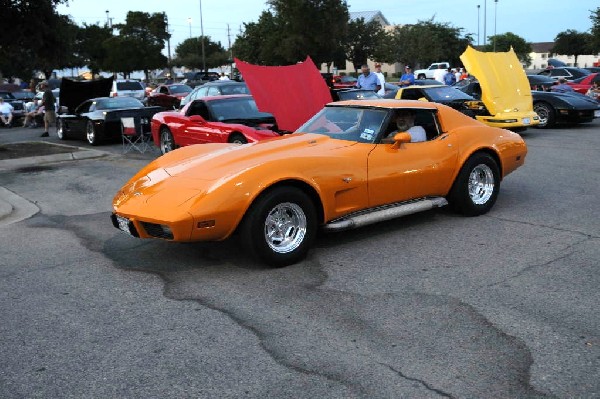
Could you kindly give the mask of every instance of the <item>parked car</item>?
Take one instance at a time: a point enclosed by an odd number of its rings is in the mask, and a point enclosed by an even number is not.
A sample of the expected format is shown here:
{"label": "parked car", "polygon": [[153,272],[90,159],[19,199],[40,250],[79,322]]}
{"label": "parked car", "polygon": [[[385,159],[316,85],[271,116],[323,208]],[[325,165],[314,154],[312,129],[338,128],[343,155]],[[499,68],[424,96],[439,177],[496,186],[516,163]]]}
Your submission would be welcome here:
{"label": "parked car", "polygon": [[147,106],[160,106],[166,109],[175,109],[179,108],[181,100],[185,97],[192,91],[191,87],[184,84],[166,84],[157,86],[154,90],[151,91],[147,98]]}
{"label": "parked car", "polygon": [[596,67],[587,67],[583,68],[591,72],[592,73],[596,73],[600,72],[600,66]]}
{"label": "parked car", "polygon": [[159,107],[146,107],[136,98],[127,96],[113,97],[108,97],[113,82],[113,78],[79,82],[63,78],[60,91],[60,107],[66,111],[57,117],[57,135],[60,140],[73,139],[85,139],[90,144],[94,146],[108,140],[121,138],[121,117],[134,117],[140,120],[141,128],[148,133],[150,127],[150,120],[154,114],[163,109]]}
{"label": "parked car", "polygon": [[446,105],[473,118],[477,116],[485,116],[489,114],[483,102],[464,92],[456,89],[450,86],[442,85],[423,86],[417,85],[406,86],[399,88],[395,98],[405,100],[424,100],[438,103]]}
{"label": "parked car", "polygon": [[353,88],[355,87],[357,82],[357,78],[354,77],[349,75],[333,75],[332,80],[333,78],[333,87],[336,88]]}
{"label": "parked car", "polygon": [[434,75],[434,72],[438,69],[441,64],[443,68],[445,70],[446,70],[451,67],[450,66],[449,62],[436,62],[438,63],[433,63],[428,67],[425,69],[419,69],[414,71],[414,76],[415,74],[416,79],[433,79]]}
{"label": "parked car", "polygon": [[273,115],[259,111],[253,98],[249,95],[226,95],[222,96],[204,97],[186,104],[181,110],[156,113],[151,122],[151,130],[154,143],[158,146],[163,154],[171,151],[178,147],[195,144],[216,143],[230,143],[245,144],[280,136]]}
{"label": "parked car", "polygon": [[[384,93],[383,98],[389,98],[391,99],[396,98],[397,93],[400,87],[398,82],[386,82],[384,86],[385,90],[385,95]],[[439,86],[444,84],[434,79],[417,79],[414,81],[414,85],[423,86]]]}
{"label": "parked car", "polygon": [[[533,90],[532,95],[533,109],[539,117],[539,123],[534,127],[541,128],[549,128],[553,127],[558,123],[585,123],[593,121],[594,117],[595,111],[600,109],[600,105],[592,99],[578,93],[562,93],[547,91],[537,91]],[[469,85],[463,88],[467,93],[479,91],[479,82],[475,79],[470,79]],[[531,83],[539,85],[538,75],[527,75]],[[544,78],[552,80],[551,78],[546,77]]]}
{"label": "parked car", "polygon": [[582,94],[586,94],[589,89],[590,89],[594,82],[600,82],[600,73],[592,73],[588,75],[568,82],[566,83],[571,86],[575,91]]}
{"label": "parked car", "polygon": [[219,74],[216,72],[184,72],[184,79],[180,82],[193,88],[199,85],[209,82],[214,81],[219,79]]}
{"label": "parked car", "polygon": [[4,102],[10,104],[13,108],[13,124],[20,118],[24,117],[25,112],[25,108],[24,101],[16,98],[13,93],[6,91],[0,91],[0,97],[4,99]]}
{"label": "parked car", "polygon": [[[527,75],[527,78],[530,84],[530,88],[533,92],[534,90],[541,91],[549,91],[553,85],[557,84],[557,81],[548,76],[542,75]],[[469,84],[470,82],[469,80],[463,84]]]}
{"label": "parked car", "polygon": [[144,85],[140,81],[136,80],[124,79],[118,79],[113,81],[113,84],[109,94],[110,97],[132,97],[138,100],[144,102],[146,94]]}
{"label": "parked car", "polygon": [[[449,203],[459,213],[472,217],[489,212],[498,197],[501,181],[524,163],[527,150],[526,144],[518,134],[485,125],[441,104],[425,102],[378,99],[330,103],[293,134],[241,146],[226,143],[190,146],[170,152],[147,165],[123,186],[114,197],[112,220],[115,227],[134,237],[155,238],[177,242],[224,240],[237,232],[241,244],[248,253],[271,265],[282,266],[298,262],[306,256],[319,228],[328,231],[340,231],[444,206]],[[410,133],[397,133],[392,144],[381,143],[382,138],[395,129],[395,114],[400,110],[414,111],[427,126],[428,142],[411,143]],[[347,127],[357,123],[356,129]]]}
{"label": "parked car", "polygon": [[332,89],[331,92],[333,101],[340,101],[356,99],[357,100],[383,98],[373,90],[361,89]]}
{"label": "parked car", "polygon": [[228,80],[219,80],[215,81],[212,81],[196,87],[180,101],[180,108],[184,106],[191,101],[205,97],[212,96],[239,94],[251,94],[246,84],[247,83]]}
{"label": "parked car", "polygon": [[537,74],[542,75],[548,76],[555,79],[562,78],[569,80],[573,80],[589,75],[591,72],[585,69],[574,67],[549,67],[542,71]]}

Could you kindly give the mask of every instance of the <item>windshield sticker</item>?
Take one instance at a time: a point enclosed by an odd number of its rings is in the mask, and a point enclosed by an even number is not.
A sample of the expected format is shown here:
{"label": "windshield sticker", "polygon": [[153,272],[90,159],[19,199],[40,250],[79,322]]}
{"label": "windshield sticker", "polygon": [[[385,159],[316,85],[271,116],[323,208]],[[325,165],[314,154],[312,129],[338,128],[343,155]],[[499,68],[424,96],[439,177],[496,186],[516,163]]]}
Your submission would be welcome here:
{"label": "windshield sticker", "polygon": [[366,129],[365,132],[364,132],[360,134],[360,138],[366,140],[372,140],[373,136],[373,130],[369,129]]}

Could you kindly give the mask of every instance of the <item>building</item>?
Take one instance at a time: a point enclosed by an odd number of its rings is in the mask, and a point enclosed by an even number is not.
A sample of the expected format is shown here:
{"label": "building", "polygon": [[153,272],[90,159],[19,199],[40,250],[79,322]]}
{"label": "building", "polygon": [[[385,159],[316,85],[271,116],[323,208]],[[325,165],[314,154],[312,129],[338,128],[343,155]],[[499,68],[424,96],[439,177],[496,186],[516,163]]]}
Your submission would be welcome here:
{"label": "building", "polygon": [[551,58],[559,60],[565,63],[569,66],[577,66],[582,68],[596,66],[600,65],[600,53],[593,55],[579,55],[577,61],[577,65],[575,65],[575,57],[571,55],[560,55],[551,52],[555,42],[541,42],[539,43],[532,43],[532,51],[530,54],[532,60],[530,65],[525,69],[545,69],[548,65],[547,60]]}

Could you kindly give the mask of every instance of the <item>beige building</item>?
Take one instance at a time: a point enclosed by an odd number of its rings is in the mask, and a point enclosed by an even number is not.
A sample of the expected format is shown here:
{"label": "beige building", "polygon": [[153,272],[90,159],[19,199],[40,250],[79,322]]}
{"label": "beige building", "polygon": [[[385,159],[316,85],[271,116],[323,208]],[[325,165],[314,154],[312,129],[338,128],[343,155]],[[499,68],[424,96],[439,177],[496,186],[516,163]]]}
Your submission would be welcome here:
{"label": "beige building", "polygon": [[532,43],[532,51],[530,54],[532,61],[530,65],[525,69],[545,69],[548,65],[547,60],[551,58],[556,59],[565,63],[569,66],[577,66],[583,68],[595,66],[600,66],[600,53],[593,55],[580,55],[577,60],[577,65],[575,65],[575,57],[571,55],[562,55],[551,53],[551,50],[554,45],[554,42],[541,42],[539,43]]}

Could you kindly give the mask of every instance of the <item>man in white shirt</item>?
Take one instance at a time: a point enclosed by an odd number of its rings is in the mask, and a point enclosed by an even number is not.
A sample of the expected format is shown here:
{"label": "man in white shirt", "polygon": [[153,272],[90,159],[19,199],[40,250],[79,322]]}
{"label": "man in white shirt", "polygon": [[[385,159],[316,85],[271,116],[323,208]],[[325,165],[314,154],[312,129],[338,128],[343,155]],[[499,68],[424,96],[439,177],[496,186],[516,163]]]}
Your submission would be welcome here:
{"label": "man in white shirt", "polygon": [[391,133],[381,141],[384,143],[392,143],[395,135],[402,132],[408,132],[411,137],[411,142],[422,142],[427,141],[426,132],[422,126],[415,126],[414,124],[416,115],[414,110],[410,109],[400,109],[396,111],[395,120],[397,130]]}
{"label": "man in white shirt", "polygon": [[377,76],[379,81],[380,87],[380,89],[376,93],[382,96],[385,94],[385,77],[381,70],[381,64],[377,63],[375,65],[375,73]]}
{"label": "man in white shirt", "polygon": [[228,76],[223,72],[221,72],[221,76],[220,74],[219,80],[230,80]]}
{"label": "man in white shirt", "polygon": [[8,103],[5,103],[3,98],[1,96],[0,98],[0,119],[2,123],[6,126],[10,127],[12,122],[14,109],[12,105]]}
{"label": "man in white shirt", "polygon": [[437,81],[443,84],[445,84],[444,81],[444,76],[446,73],[447,72],[442,64],[439,64],[438,67],[439,68],[435,70],[433,74],[433,78]]}

